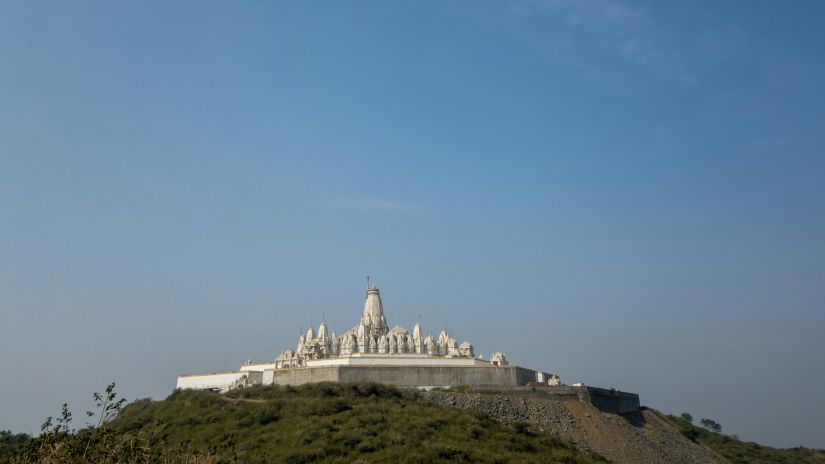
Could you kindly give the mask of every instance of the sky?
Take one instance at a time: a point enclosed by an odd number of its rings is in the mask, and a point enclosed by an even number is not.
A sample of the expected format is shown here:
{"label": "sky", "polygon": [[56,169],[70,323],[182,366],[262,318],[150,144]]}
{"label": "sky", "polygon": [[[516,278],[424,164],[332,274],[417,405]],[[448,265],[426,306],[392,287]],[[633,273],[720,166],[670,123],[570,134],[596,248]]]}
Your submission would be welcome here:
{"label": "sky", "polygon": [[54,2],[0,1],[0,428],[32,434],[67,401],[81,427],[93,393],[113,381],[126,399],[168,396],[180,373],[232,370],[247,359],[265,362],[296,343],[298,331],[323,320],[340,331],[355,325],[362,309],[366,274],[381,289],[388,324],[411,327],[419,316],[433,333],[445,327],[486,356],[501,349],[513,363],[557,373],[565,381],[639,392],[642,404],[672,413],[717,420],[725,432],[773,446],[825,447],[825,84],[824,2],[635,2],[618,0],[242,2]]}

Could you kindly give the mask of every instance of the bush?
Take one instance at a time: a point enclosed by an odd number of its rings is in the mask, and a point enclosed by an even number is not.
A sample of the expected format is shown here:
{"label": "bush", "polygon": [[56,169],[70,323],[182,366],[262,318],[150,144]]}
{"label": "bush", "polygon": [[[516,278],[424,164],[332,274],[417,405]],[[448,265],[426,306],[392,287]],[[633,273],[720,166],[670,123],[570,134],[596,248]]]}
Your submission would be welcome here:
{"label": "bush", "polygon": [[280,412],[277,408],[267,407],[267,408],[260,410],[255,413],[255,420],[258,424],[262,425],[266,425],[270,423],[274,422],[280,419]]}
{"label": "bush", "polygon": [[529,436],[532,435],[529,424],[525,423],[527,422],[518,421],[513,424],[513,427],[516,433]]}
{"label": "bush", "polygon": [[687,427],[689,428],[684,428],[680,429],[680,431],[685,437],[694,442],[696,442],[699,436],[699,433],[692,427]]}
{"label": "bush", "polygon": [[368,453],[376,451],[380,448],[380,444],[375,437],[369,437],[361,442],[356,446],[356,450],[362,453]]}
{"label": "bush", "polygon": [[470,456],[465,450],[457,448],[450,446],[443,448],[438,451],[438,457],[450,460],[454,462],[470,462]]}
{"label": "bush", "polygon": [[700,425],[705,428],[714,433],[721,433],[722,428],[719,423],[710,419],[704,418],[700,420]]}
{"label": "bush", "polygon": [[286,453],[284,460],[287,464],[301,464],[313,462],[325,457],[325,453],[323,449],[295,449]]}

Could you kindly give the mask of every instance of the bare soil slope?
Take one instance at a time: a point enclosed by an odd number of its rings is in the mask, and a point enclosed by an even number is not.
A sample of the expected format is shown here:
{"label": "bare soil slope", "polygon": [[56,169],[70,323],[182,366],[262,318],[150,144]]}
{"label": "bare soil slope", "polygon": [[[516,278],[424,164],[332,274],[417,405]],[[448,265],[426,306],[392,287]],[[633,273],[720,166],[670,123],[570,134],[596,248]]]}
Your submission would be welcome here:
{"label": "bare soil slope", "polygon": [[678,430],[648,410],[630,414],[620,415],[602,412],[588,403],[576,401],[559,401],[538,397],[511,397],[505,394],[456,393],[450,392],[431,392],[426,395],[431,401],[439,404],[480,411],[505,422],[523,421],[572,443],[581,450],[593,451],[617,463],[691,463],[702,464],[727,462],[711,450],[684,437]]}

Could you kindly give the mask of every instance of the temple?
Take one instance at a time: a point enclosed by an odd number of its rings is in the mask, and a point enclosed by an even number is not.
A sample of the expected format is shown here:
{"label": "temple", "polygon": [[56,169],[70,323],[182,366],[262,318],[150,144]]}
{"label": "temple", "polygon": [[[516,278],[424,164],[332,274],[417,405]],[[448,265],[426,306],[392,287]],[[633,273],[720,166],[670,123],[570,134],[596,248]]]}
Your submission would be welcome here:
{"label": "temple", "polygon": [[559,376],[509,364],[504,354],[496,351],[488,360],[475,354],[473,344],[466,340],[461,343],[442,329],[437,338],[425,334],[419,320],[410,331],[399,325],[390,329],[386,319],[379,289],[368,284],[362,315],[357,325],[339,336],[334,331],[330,334],[326,322],[322,322],[316,331],[311,327],[299,337],[296,348],[283,351],[271,362],[258,363],[246,362],[236,371],[182,375],[178,377],[177,388],[207,389],[221,391],[259,384],[295,385],[325,381],[354,382],[370,381],[410,387],[425,388],[465,385],[516,386],[532,384],[559,385]]}

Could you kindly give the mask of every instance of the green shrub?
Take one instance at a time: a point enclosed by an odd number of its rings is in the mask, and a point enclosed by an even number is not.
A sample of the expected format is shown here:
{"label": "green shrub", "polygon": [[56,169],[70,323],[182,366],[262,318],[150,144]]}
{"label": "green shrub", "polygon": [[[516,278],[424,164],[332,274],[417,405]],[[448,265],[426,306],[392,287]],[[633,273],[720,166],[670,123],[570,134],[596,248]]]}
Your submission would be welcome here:
{"label": "green shrub", "polygon": [[362,453],[369,453],[373,452],[377,450],[381,447],[379,441],[374,437],[368,437],[359,443],[355,448],[358,451]]}
{"label": "green shrub", "polygon": [[454,446],[446,446],[448,447],[441,448],[438,452],[438,457],[442,458],[447,459],[454,462],[470,462],[470,456],[465,450],[453,447]]}
{"label": "green shrub", "polygon": [[325,456],[325,453],[323,449],[295,449],[286,453],[283,460],[288,464],[301,464],[313,462],[319,460]]}
{"label": "green shrub", "polygon": [[268,407],[255,412],[255,420],[258,424],[262,425],[266,425],[272,422],[277,421],[280,417],[280,412],[277,408]]}

